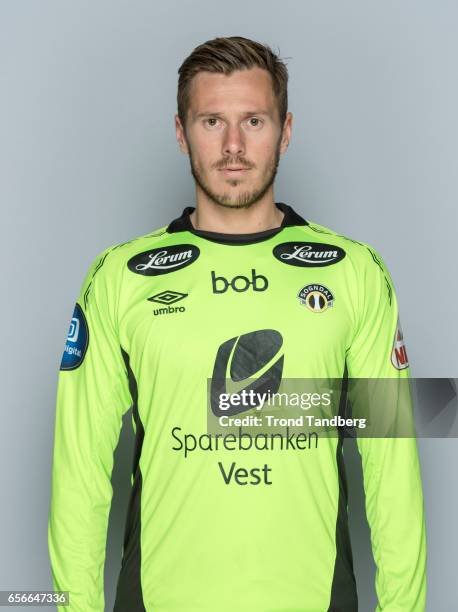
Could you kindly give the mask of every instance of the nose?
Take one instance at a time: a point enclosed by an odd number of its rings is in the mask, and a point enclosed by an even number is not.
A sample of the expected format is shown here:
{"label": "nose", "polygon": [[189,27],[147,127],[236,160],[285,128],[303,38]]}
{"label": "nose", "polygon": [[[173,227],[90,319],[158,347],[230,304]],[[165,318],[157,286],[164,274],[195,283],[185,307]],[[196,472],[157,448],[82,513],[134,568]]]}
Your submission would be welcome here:
{"label": "nose", "polygon": [[245,152],[245,145],[243,133],[238,125],[228,125],[225,131],[225,135],[223,145],[223,154],[228,155],[243,155]]}

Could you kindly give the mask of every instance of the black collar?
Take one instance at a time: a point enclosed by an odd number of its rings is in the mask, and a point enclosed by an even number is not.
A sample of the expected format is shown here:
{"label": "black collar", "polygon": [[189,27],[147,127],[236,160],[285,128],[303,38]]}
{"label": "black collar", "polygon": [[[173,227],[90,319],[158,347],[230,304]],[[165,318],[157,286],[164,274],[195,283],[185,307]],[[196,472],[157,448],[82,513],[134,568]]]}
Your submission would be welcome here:
{"label": "black collar", "polygon": [[280,211],[284,212],[284,216],[281,225],[278,227],[259,232],[244,234],[233,234],[194,229],[190,219],[190,215],[196,207],[188,206],[184,208],[181,215],[170,222],[167,228],[167,233],[173,233],[183,231],[188,231],[196,235],[209,240],[226,244],[244,244],[262,241],[278,233],[285,227],[301,225],[308,225],[308,222],[290,206],[282,202],[274,203]]}

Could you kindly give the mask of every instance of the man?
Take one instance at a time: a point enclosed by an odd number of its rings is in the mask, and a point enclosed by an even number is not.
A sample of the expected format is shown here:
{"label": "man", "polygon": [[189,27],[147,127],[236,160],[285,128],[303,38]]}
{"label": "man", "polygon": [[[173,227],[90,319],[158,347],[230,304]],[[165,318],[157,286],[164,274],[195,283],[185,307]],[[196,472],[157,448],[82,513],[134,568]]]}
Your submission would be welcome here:
{"label": "man", "polygon": [[[110,478],[123,415],[131,406],[136,437],[131,495],[114,610],[118,612],[281,612],[356,611],[358,606],[347,520],[347,492],[342,450],[344,433],[275,438],[265,433],[264,447],[236,426],[236,435],[224,435],[224,427],[246,416],[261,418],[260,391],[275,391],[290,380],[339,379],[341,386],[334,417],[347,414],[346,384],[351,377],[402,380],[410,376],[392,280],[380,255],[372,248],[305,219],[291,206],[274,200],[273,186],[279,160],[291,140],[292,116],[287,110],[287,68],[268,47],[241,37],[212,39],[196,48],[180,67],[176,136],[181,150],[189,156],[196,189],[196,206],[188,206],[167,225],[141,237],[106,249],[94,260],[77,299],[59,374],[49,529],[49,547],[55,589],[70,591],[70,612],[101,612],[104,608],[103,577],[107,525],[112,495]],[[374,558],[377,566],[376,585],[380,612],[419,612],[425,610],[425,528],[420,470],[415,437],[371,439],[358,435]],[[228,392],[233,383],[241,393]],[[230,404],[217,404],[223,396]]]}

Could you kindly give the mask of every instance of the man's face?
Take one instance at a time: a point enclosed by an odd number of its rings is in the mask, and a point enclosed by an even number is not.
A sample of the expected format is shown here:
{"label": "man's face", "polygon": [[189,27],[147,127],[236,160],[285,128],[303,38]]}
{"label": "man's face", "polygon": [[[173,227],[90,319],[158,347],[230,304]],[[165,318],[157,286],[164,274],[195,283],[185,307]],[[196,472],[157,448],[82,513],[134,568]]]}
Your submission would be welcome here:
{"label": "man's face", "polygon": [[290,138],[292,115],[288,113],[284,125],[280,125],[278,110],[272,87],[270,73],[256,66],[248,70],[238,70],[229,75],[200,72],[192,79],[186,131],[176,115],[177,137],[181,150],[189,155],[192,174],[199,188],[213,203],[232,208],[249,207],[265,195],[273,183],[276,174],[280,156],[286,149]]}

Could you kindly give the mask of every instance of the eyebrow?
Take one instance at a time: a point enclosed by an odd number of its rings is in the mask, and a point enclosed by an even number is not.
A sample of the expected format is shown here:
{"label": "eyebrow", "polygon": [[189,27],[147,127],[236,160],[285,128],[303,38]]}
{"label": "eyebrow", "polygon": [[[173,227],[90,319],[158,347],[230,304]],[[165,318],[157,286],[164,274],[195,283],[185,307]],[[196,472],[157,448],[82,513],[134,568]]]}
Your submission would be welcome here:
{"label": "eyebrow", "polygon": [[[208,116],[216,116],[221,117],[224,113],[207,111],[208,112],[201,112],[194,115],[194,119],[196,119]],[[259,115],[270,116],[270,113],[266,111],[247,111],[242,113],[243,116],[250,116]]]}

